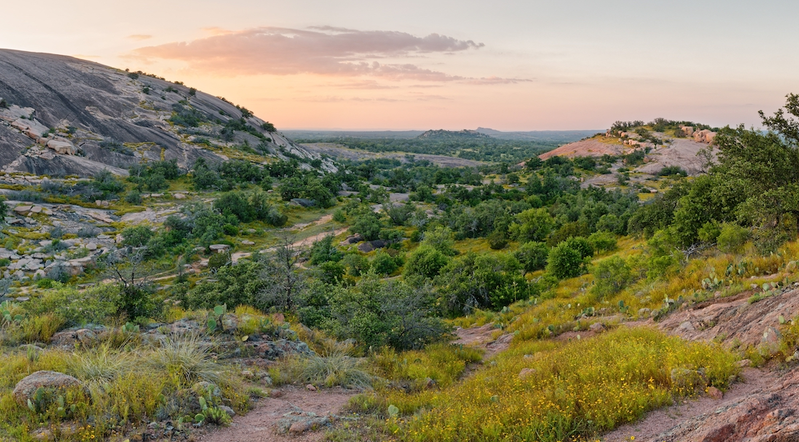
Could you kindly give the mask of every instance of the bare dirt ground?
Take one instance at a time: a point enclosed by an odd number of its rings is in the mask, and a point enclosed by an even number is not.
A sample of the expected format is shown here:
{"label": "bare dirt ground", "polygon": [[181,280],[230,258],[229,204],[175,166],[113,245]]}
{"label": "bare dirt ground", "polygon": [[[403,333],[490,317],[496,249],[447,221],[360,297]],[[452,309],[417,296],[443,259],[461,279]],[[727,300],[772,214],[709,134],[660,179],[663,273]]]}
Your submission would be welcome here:
{"label": "bare dirt ground", "polygon": [[377,153],[366,151],[351,149],[338,144],[328,143],[309,143],[301,145],[308,150],[321,154],[326,154],[333,157],[354,160],[361,160],[379,158],[391,158],[406,162],[406,156],[411,155],[417,160],[426,160],[443,167],[475,167],[487,164],[479,161],[441,155],[417,154],[413,154],[402,152]]}
{"label": "bare dirt ground", "polygon": [[513,335],[507,334],[502,335],[495,339],[491,336],[497,330],[492,322],[482,326],[466,328],[458,328],[455,332],[457,339],[451,343],[453,344],[473,347],[485,350],[483,360],[487,360],[508,348]]}
{"label": "bare dirt ground", "polygon": [[318,416],[339,415],[350,398],[358,393],[358,391],[338,388],[309,391],[304,388],[292,386],[285,386],[280,389],[277,397],[271,397],[260,400],[247,415],[234,417],[233,422],[229,427],[217,429],[197,438],[204,442],[279,442],[283,441],[304,442],[316,442],[324,440],[324,431],[307,431],[300,434],[282,434],[278,432],[279,423],[284,419],[291,418],[286,414],[300,411],[306,413],[310,412]]}

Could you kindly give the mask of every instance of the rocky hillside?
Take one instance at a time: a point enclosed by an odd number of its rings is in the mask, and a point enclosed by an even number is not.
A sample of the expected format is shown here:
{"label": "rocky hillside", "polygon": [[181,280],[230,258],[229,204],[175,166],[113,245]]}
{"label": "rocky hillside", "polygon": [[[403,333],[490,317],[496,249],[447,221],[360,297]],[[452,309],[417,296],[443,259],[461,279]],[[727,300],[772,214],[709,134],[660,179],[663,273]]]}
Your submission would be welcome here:
{"label": "rocky hillside", "polygon": [[[141,73],[128,72],[87,61],[59,55],[0,50],[0,168],[6,172],[28,172],[40,175],[60,176],[71,175],[88,176],[104,169],[123,176],[129,166],[150,160],[176,160],[181,167],[188,168],[200,157],[216,163],[231,157],[244,157],[261,162],[273,158],[295,158],[308,163],[319,158],[277,132],[272,125],[257,117],[245,108],[184,85]],[[323,162],[320,167],[330,170],[333,163]]]}

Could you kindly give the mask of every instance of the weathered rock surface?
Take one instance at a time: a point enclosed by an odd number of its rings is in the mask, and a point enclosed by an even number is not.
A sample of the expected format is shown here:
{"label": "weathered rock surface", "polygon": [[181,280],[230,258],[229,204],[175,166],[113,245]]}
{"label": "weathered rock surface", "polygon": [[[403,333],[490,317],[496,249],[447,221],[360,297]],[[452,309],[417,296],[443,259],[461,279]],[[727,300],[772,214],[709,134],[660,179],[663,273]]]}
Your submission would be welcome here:
{"label": "weathered rock surface", "polygon": [[[318,154],[310,152],[279,133],[268,133],[262,126],[264,121],[215,96],[190,89],[186,86],[143,75],[136,75],[88,61],[58,55],[26,52],[2,49],[0,53],[0,96],[9,106],[0,110],[0,168],[8,172],[28,172],[40,175],[60,176],[69,175],[90,176],[106,168],[116,174],[126,174],[126,169],[145,160],[176,160],[181,167],[188,168],[199,158],[218,163],[226,158],[192,142],[198,138],[212,138],[219,143],[262,145],[264,151],[279,158],[294,155],[309,159],[321,158]],[[186,129],[167,122],[174,110],[187,103],[205,121],[211,123],[209,127]],[[219,132],[226,122],[243,118],[260,138],[249,132],[236,131],[232,139],[220,139]],[[335,170],[330,160],[322,159],[322,168]]]}
{"label": "weathered rock surface", "polygon": [[64,390],[73,387],[82,387],[81,381],[71,376],[61,373],[50,371],[38,371],[24,378],[18,383],[13,391],[12,395],[14,399],[20,406],[27,407],[28,399],[32,399],[37,390],[40,388],[51,390]]}

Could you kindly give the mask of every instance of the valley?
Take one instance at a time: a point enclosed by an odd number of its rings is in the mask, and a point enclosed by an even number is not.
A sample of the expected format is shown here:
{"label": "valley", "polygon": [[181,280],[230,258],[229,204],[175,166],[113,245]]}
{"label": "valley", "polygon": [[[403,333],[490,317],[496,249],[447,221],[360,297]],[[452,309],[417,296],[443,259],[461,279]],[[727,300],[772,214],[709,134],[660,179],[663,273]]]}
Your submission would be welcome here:
{"label": "valley", "polygon": [[63,56],[0,50],[0,242],[0,440],[415,441],[657,441],[798,440],[799,424],[794,412],[799,396],[799,241],[797,235],[799,95],[788,95],[785,107],[762,121],[768,131],[668,120],[617,122],[605,131],[500,132],[491,129],[378,132],[282,131],[246,108],[179,82]]}

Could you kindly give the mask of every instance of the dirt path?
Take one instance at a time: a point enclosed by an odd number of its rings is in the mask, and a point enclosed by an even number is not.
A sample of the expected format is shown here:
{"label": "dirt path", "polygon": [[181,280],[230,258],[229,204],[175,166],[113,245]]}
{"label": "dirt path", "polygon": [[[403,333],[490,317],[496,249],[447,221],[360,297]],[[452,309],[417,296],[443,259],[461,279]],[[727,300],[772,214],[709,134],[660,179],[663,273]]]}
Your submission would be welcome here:
{"label": "dirt path", "polygon": [[[295,242],[290,246],[293,248],[302,248],[307,247],[329,235],[337,236],[347,231],[349,228],[342,228],[329,232],[323,232]],[[246,258],[252,256],[252,252],[236,252],[231,255],[232,262],[235,263],[241,258]],[[267,253],[276,250],[274,246],[261,251],[261,253]],[[208,262],[205,259],[203,261]]]}
{"label": "dirt path", "polygon": [[458,345],[462,345],[479,348],[485,351],[483,358],[484,361],[489,359],[508,348],[512,339],[512,334],[504,334],[495,339],[492,336],[496,329],[493,323],[489,323],[479,327],[459,328],[455,331],[455,335],[459,338],[451,343]]}
{"label": "dirt path", "polygon": [[324,440],[324,431],[307,431],[300,434],[282,434],[277,431],[283,419],[283,424],[291,417],[286,414],[299,412],[312,413],[321,417],[329,415],[339,415],[350,398],[359,392],[338,388],[315,391],[309,391],[303,388],[290,386],[279,389],[279,397],[272,397],[263,399],[257,403],[254,410],[243,416],[235,416],[230,427],[217,429],[198,438],[204,442],[266,442],[271,441],[316,442]]}

